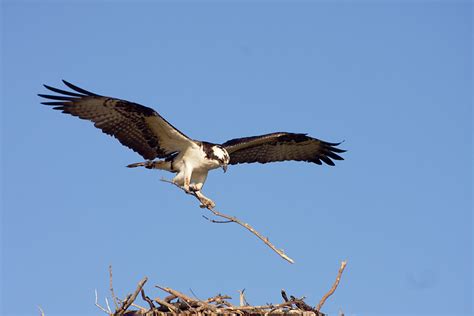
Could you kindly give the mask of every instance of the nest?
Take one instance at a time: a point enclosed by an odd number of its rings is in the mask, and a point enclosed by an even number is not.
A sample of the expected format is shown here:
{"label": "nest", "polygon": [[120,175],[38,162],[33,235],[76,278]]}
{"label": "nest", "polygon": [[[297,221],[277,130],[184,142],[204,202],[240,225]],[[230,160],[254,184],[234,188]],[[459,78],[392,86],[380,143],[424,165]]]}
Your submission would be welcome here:
{"label": "nest", "polygon": [[[282,302],[277,304],[270,304],[255,306],[249,305],[245,299],[244,290],[240,291],[239,304],[238,306],[231,304],[231,296],[219,294],[204,300],[190,297],[187,295],[171,288],[156,285],[154,286],[167,294],[164,298],[157,297],[153,299],[146,295],[144,289],[144,285],[149,279],[145,277],[139,282],[136,289],[133,293],[126,296],[123,300],[116,297],[113,289],[112,280],[112,268],[109,266],[110,280],[110,290],[115,308],[114,312],[110,307],[109,301],[106,299],[106,308],[102,307],[98,302],[97,291],[95,305],[109,315],[117,316],[121,315],[134,316],[150,316],[161,315],[165,316],[178,315],[288,315],[321,316],[325,316],[320,310],[329,296],[334,293],[338,285],[347,262],[343,260],[335,281],[330,290],[323,296],[318,304],[314,307],[305,302],[305,297],[298,298],[292,295],[288,296],[284,290],[281,290]],[[135,303],[140,294],[142,300],[146,303],[147,307],[141,306]]]}
{"label": "nest", "polygon": [[[244,291],[240,291],[240,306],[235,306],[229,301],[233,298],[227,295],[223,295],[219,294],[213,297],[203,300],[192,298],[174,289],[159,286],[155,286],[170,295],[163,298],[156,298],[152,299],[146,295],[139,283],[139,291],[143,300],[148,304],[148,307],[139,306],[133,303],[138,296],[134,294],[127,296],[125,300],[121,301],[115,312],[111,313],[107,311],[110,315],[146,316],[163,315],[286,315],[325,316],[325,315],[306,303],[303,298],[297,298],[293,296],[288,296],[284,290],[280,291],[284,302],[277,304],[270,304],[258,306],[252,306],[247,303],[244,295]],[[146,283],[146,278],[140,282]]]}

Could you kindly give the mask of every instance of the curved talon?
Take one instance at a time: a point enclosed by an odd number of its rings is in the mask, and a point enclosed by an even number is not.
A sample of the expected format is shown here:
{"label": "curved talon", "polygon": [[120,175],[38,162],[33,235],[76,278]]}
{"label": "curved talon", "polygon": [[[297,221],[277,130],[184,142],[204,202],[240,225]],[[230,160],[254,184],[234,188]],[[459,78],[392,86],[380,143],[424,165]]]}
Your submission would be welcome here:
{"label": "curved talon", "polygon": [[195,184],[190,184],[189,186],[189,190],[193,192],[195,192],[200,191]]}
{"label": "curved talon", "polygon": [[215,207],[215,203],[211,200],[206,198],[201,198],[199,199],[201,203],[200,207],[203,208],[211,208],[211,209]]}
{"label": "curved talon", "polygon": [[196,193],[189,188],[187,188],[183,186],[182,189],[186,192],[184,193],[194,195],[192,194]]}

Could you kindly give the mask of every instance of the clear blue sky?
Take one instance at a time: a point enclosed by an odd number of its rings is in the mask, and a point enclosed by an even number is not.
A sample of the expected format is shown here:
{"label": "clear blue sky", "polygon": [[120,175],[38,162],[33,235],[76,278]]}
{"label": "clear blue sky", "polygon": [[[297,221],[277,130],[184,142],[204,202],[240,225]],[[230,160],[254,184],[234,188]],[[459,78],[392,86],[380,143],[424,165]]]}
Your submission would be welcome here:
{"label": "clear blue sky", "polygon": [[[309,2],[172,2],[46,1],[2,1],[2,304],[1,315],[37,315],[37,304],[49,315],[99,315],[94,303],[94,288],[102,298],[108,295],[108,264],[114,266],[116,291],[123,298],[144,275],[150,278],[146,289],[150,296],[164,295],[153,288],[154,283],[189,292],[190,287],[202,299],[222,292],[238,298],[237,290],[245,288],[250,303],[280,302],[280,288],[315,305],[332,284],[341,260],[349,261],[339,289],[323,310],[334,315],[341,309],[348,315],[467,315],[472,313],[472,68],[472,4],[468,1]],[[344,141],[346,160],[333,167],[296,163],[231,166],[225,175],[218,169],[210,175],[204,191],[217,202],[219,209],[250,223],[296,260],[294,266],[286,263],[240,226],[211,224],[200,217],[207,212],[199,209],[195,200],[158,179],[173,176],[162,172],[124,168],[143,159],[85,121],[63,115],[39,104],[37,93],[44,93],[43,83],[60,87],[62,78],[100,94],[123,98],[152,107],[191,137],[215,142],[276,131],[304,132],[327,141]]]}

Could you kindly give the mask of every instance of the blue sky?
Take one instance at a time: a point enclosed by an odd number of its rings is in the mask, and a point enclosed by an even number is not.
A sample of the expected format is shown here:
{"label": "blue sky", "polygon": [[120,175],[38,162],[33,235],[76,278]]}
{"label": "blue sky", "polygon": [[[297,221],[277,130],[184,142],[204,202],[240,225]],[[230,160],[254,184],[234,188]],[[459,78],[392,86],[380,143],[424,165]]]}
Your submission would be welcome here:
{"label": "blue sky", "polygon": [[[281,302],[279,291],[283,288],[315,305],[333,282],[341,259],[349,260],[338,291],[325,304],[324,311],[334,315],[341,309],[348,315],[466,315],[472,313],[472,5],[469,1],[303,2],[172,2],[44,1],[2,1],[2,304],[1,315],[36,315],[39,304],[48,315],[95,315],[101,312],[94,307],[94,288],[102,298],[108,295],[108,265],[113,264],[116,293],[124,297],[144,275],[150,278],[146,289],[150,296],[164,295],[153,288],[154,283],[189,292],[190,287],[202,299],[222,292],[238,298],[237,291],[245,287],[249,303]],[[204,220],[195,200],[158,179],[172,174],[123,167],[143,159],[88,123],[41,106],[37,93],[44,93],[43,83],[60,87],[62,78],[97,93],[122,98],[152,107],[190,137],[214,142],[277,131],[304,132],[327,141],[344,141],[345,160],[332,167],[298,163],[231,166],[225,175],[218,169],[211,174],[204,189],[217,203],[219,209],[250,223],[296,260],[296,265],[286,263],[240,226],[212,224]]]}

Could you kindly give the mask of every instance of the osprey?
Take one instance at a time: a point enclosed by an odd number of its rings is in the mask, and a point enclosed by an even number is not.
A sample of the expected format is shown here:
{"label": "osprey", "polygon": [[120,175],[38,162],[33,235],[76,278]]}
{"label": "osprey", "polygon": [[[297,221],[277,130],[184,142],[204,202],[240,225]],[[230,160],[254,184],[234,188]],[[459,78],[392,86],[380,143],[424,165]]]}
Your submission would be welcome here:
{"label": "osprey", "polygon": [[338,154],[346,151],[335,147],[341,144],[327,142],[298,133],[279,132],[256,136],[232,139],[222,144],[217,144],[191,139],[173,126],[153,109],[131,102],[111,97],[102,96],[85,90],[63,80],[64,84],[73,91],[66,91],[46,85],[43,86],[58,95],[39,94],[40,97],[54,101],[41,102],[52,107],[56,110],[84,119],[92,121],[94,125],[105,133],[116,138],[124,145],[141,155],[147,161],[127,165],[131,168],[141,166],[151,169],[165,170],[176,174],[172,181],[183,188],[187,192],[194,192],[205,207],[214,207],[215,203],[200,192],[210,170],[221,167],[225,172],[228,165],[259,162],[264,163],[289,160],[311,162],[319,165],[323,162],[328,165],[334,166],[333,160],[344,160]]}

